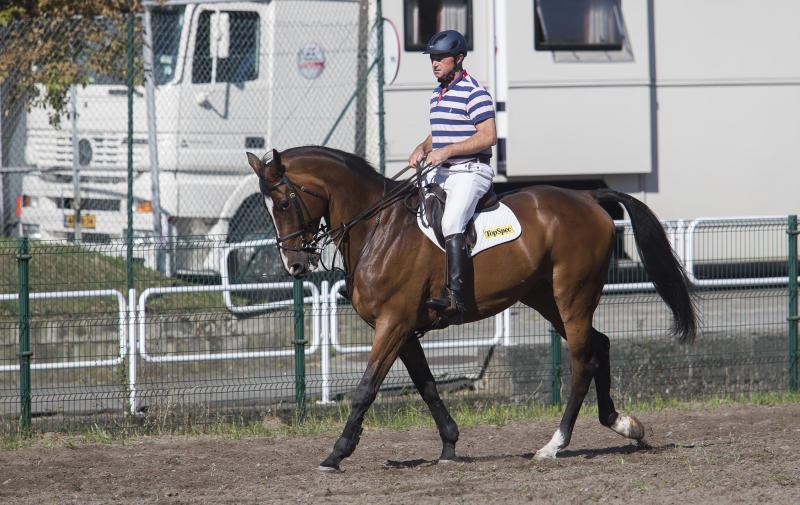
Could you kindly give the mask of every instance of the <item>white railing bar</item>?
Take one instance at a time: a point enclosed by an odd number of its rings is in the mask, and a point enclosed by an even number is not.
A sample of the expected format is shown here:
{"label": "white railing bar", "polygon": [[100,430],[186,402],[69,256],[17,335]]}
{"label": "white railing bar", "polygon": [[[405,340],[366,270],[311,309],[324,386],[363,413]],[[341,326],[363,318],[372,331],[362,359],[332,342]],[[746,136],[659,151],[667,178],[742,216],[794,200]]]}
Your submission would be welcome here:
{"label": "white railing bar", "polygon": [[128,375],[129,411],[131,415],[135,415],[137,411],[136,398],[136,376],[137,372],[136,347],[136,317],[137,313],[136,308],[136,290],[132,287],[129,291],[129,310],[127,315],[128,333],[129,337],[128,342]]}
{"label": "white railing bar", "polygon": [[[232,286],[217,285],[215,286],[192,286],[147,288],[141,293],[137,306],[137,312],[139,332],[138,349],[143,360],[156,363],[175,362],[204,361],[269,357],[294,356],[294,350],[290,349],[263,351],[246,351],[194,354],[151,356],[146,351],[146,301],[150,295],[161,294],[177,294],[201,292],[222,292]],[[318,288],[312,282],[303,282],[303,287],[309,289],[312,293],[312,319],[313,333],[311,345],[304,350],[306,355],[314,354],[319,346],[320,338],[320,296]],[[284,289],[288,286],[292,286],[293,282],[282,282],[280,283],[254,283],[237,285],[234,290],[257,290]]]}
{"label": "white railing bar", "polygon": [[321,404],[326,404],[333,403],[330,399],[330,328],[331,324],[330,317],[329,286],[330,282],[324,279],[321,283],[321,300],[322,306],[321,313],[322,319],[321,344],[321,372],[322,376],[321,393],[321,399],[316,403]]}
{"label": "white railing bar", "polygon": [[251,247],[261,247],[276,244],[276,239],[270,238],[268,239],[259,239],[229,244],[224,248],[220,265],[221,279],[222,286],[228,286],[232,289],[226,289],[223,293],[223,298],[226,306],[229,311],[236,314],[243,314],[257,312],[292,304],[293,300],[289,299],[284,301],[261,304],[240,306],[233,303],[231,292],[236,290],[234,288],[242,284],[231,284],[228,268],[228,258],[233,250]]}
{"label": "white railing bar", "polygon": [[[433,342],[427,342],[423,340],[422,347],[425,349],[445,349],[471,347],[491,346],[500,343],[506,334],[507,325],[503,322],[508,316],[508,308],[506,310],[495,315],[495,329],[494,336],[490,338],[463,340],[453,340]],[[338,340],[338,330],[336,322],[336,318],[338,310],[337,298],[339,289],[345,284],[345,281],[341,280],[334,284],[330,291],[329,299],[330,307],[330,327],[329,334],[331,345],[337,352],[344,353],[363,353],[371,351],[371,345],[349,346],[341,345]]]}
{"label": "white railing bar", "polygon": [[788,277],[753,278],[727,279],[699,279],[694,275],[695,260],[694,249],[695,233],[698,227],[707,223],[728,223],[732,225],[753,224],[778,221],[787,221],[787,216],[744,216],[740,217],[720,217],[700,218],[692,220],[686,230],[686,243],[685,268],[690,282],[697,287],[739,287],[788,284]]}
{"label": "white railing bar", "polygon": [[[120,292],[112,289],[103,290],[68,291],[60,292],[33,292],[29,294],[31,300],[96,297],[112,296],[117,298],[119,323],[119,353],[115,358],[96,360],[87,360],[64,362],[31,363],[31,370],[45,370],[113,366],[122,363],[127,352],[127,308],[126,300]],[[0,301],[18,300],[19,293],[0,294]],[[19,371],[19,364],[0,366],[0,372],[13,371]]]}

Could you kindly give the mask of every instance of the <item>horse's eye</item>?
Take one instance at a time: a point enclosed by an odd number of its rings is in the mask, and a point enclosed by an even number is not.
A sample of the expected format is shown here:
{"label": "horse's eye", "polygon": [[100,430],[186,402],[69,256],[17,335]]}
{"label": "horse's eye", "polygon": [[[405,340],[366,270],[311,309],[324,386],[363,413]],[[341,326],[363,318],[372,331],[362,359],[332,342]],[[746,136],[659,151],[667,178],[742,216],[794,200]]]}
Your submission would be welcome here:
{"label": "horse's eye", "polygon": [[280,211],[285,211],[289,208],[289,204],[290,205],[288,201],[284,201],[280,203],[277,206]]}

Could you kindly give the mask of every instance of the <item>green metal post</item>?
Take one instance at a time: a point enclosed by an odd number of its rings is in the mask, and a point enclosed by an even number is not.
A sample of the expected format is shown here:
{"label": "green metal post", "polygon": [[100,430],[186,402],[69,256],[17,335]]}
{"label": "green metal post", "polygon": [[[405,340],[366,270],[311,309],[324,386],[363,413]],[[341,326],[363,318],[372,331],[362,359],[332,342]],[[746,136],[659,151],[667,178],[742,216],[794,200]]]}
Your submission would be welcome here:
{"label": "green metal post", "polygon": [[134,85],[133,66],[134,57],[133,54],[134,15],[131,11],[128,15],[127,26],[127,102],[128,108],[127,112],[128,118],[127,159],[127,172],[128,177],[127,184],[127,232],[126,236],[127,254],[127,287],[129,292],[134,287],[133,276],[133,89]]}
{"label": "green metal post", "polygon": [[304,335],[304,289],[302,281],[295,279],[293,287],[294,313],[294,335],[295,357],[295,396],[298,420],[303,420],[305,416],[305,406],[306,402],[305,393],[306,386],[305,367],[305,347],[306,341]]}
{"label": "green metal post", "polygon": [[20,426],[22,432],[29,432],[31,428],[31,376],[30,369],[32,354],[30,350],[29,286],[29,244],[27,236],[18,239],[18,250],[19,296],[18,300],[19,310],[19,350],[18,354],[20,364],[19,373],[20,395]]}
{"label": "green metal post", "polygon": [[557,331],[551,327],[550,330],[550,341],[552,362],[551,367],[551,401],[552,405],[557,406],[561,405],[561,363],[562,359],[561,354],[561,337]]}
{"label": "green metal post", "polygon": [[798,391],[798,284],[797,280],[798,276],[798,261],[797,238],[798,236],[797,215],[790,215],[788,218],[788,227],[787,231],[788,237],[788,310],[789,385],[790,391],[794,392]]}
{"label": "green metal post", "polygon": [[385,115],[384,106],[384,85],[385,81],[384,70],[384,44],[383,29],[382,0],[377,0],[376,9],[377,48],[378,74],[378,116],[379,138],[379,157],[378,164],[380,173],[385,175],[385,140],[384,119]]}
{"label": "green metal post", "polygon": [[366,71],[361,77],[358,82],[356,88],[348,100],[330,129],[323,140],[321,145],[325,147],[340,124],[349,108],[366,85],[368,81],[368,77],[372,70],[377,64],[379,60],[375,59],[370,65]]}

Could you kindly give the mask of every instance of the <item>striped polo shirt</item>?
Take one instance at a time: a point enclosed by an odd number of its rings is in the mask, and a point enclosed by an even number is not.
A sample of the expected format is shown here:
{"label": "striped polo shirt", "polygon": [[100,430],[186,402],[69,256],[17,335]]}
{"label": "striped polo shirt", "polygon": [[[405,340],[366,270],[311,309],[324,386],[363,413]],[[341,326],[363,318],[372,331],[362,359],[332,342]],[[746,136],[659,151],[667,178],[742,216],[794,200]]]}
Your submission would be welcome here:
{"label": "striped polo shirt", "polygon": [[[476,125],[495,116],[494,104],[491,96],[479,83],[464,70],[459,78],[450,83],[443,93],[441,85],[435,88],[430,99],[430,119],[432,139],[432,147],[436,149],[465,140],[477,132]],[[485,150],[478,153],[451,158],[447,162],[454,164],[475,160],[478,156],[491,158],[491,146]]]}

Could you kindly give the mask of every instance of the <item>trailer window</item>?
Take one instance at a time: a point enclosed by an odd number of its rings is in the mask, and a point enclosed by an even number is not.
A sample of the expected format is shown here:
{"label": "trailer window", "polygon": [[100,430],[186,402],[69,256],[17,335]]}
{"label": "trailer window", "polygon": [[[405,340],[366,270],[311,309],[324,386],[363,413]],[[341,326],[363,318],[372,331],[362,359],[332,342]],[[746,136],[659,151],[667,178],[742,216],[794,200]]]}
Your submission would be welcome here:
{"label": "trailer window", "polygon": [[534,0],[535,49],[542,51],[619,51],[623,49],[624,35],[624,24],[619,0]]}
{"label": "trailer window", "polygon": [[420,51],[426,48],[427,43],[434,34],[443,30],[456,30],[463,34],[467,42],[469,51],[473,49],[472,24],[472,0],[404,0],[404,9],[405,51]]}
{"label": "trailer window", "polygon": [[260,22],[258,14],[254,12],[232,11],[224,11],[228,16],[229,39],[227,53],[223,58],[211,54],[211,21],[212,11],[205,11],[200,14],[198,21],[193,61],[192,76],[192,83],[205,83],[212,82],[212,71],[216,62],[215,82],[241,82],[255,80],[258,76],[258,70],[260,30]]}

